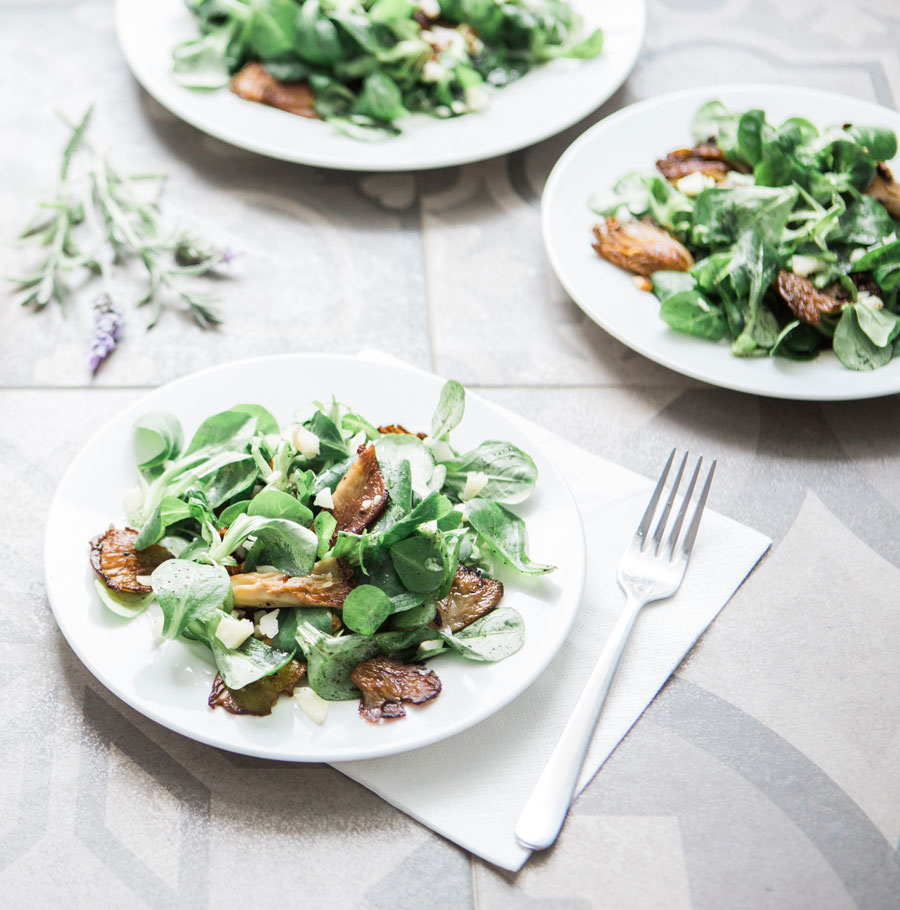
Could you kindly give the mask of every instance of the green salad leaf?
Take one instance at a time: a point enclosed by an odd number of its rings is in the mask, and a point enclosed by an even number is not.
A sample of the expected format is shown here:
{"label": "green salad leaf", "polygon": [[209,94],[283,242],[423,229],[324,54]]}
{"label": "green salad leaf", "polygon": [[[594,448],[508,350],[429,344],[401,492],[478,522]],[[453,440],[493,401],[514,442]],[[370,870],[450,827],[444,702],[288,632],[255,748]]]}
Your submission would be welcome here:
{"label": "green salad leaf", "polygon": [[509,608],[498,608],[455,634],[441,631],[440,636],[450,648],[468,659],[487,662],[494,662],[505,659],[520,650],[524,643],[524,620],[516,610]]}
{"label": "green salad leaf", "polygon": [[[652,290],[659,302],[659,315],[673,330],[713,342],[729,341],[733,355],[744,357],[776,356],[798,361],[811,360],[830,346],[843,366],[862,372],[886,365],[895,354],[900,316],[900,222],[897,218],[900,187],[885,166],[898,152],[897,136],[889,128],[848,123],[822,129],[803,117],[791,117],[779,124],[770,123],[763,109],[733,111],[713,99],[698,108],[691,129],[698,144],[689,157],[678,151],[671,159],[715,162],[697,171],[680,169],[668,179],[661,173],[630,172],[618,179],[611,191],[589,197],[590,208],[602,217],[649,219],[683,243],[696,260],[689,272],[657,271],[651,275]],[[672,174],[661,159],[658,170]],[[457,480],[451,465],[448,476]]]}
{"label": "green salad leaf", "polygon": [[178,637],[193,620],[205,620],[214,614],[224,602],[231,589],[227,572],[219,566],[203,564],[182,559],[173,559],[162,563],[151,575],[151,586],[163,612],[164,622],[162,633],[164,637],[171,639]]}
{"label": "green salad leaf", "polygon": [[[465,389],[454,381],[444,384],[432,418],[430,440],[402,432],[380,433],[375,424],[336,401],[317,403],[309,419],[281,427],[269,411],[257,404],[239,404],[204,419],[185,448],[181,426],[172,415],[149,413],[134,424],[136,458],[145,501],[130,514],[138,534],[136,552],[158,543],[171,553],[150,575],[150,595],[119,594],[97,580],[98,598],[113,612],[128,619],[157,601],[163,616],[163,636],[208,648],[227,688],[240,689],[281,670],[296,655],[306,659],[310,686],[323,698],[336,701],[360,695],[350,676],[357,664],[378,655],[406,662],[420,661],[444,652],[473,661],[498,661],[518,651],[524,640],[524,621],[514,609],[497,606],[452,634],[439,628],[453,597],[469,597],[458,578],[472,577],[471,569],[490,572],[496,562],[524,576],[553,571],[527,555],[525,522],[510,506],[524,502],[534,490],[538,474],[534,459],[510,442],[488,440],[460,455],[449,441],[465,415]],[[339,523],[343,478],[372,441],[376,458],[360,462],[349,487],[359,482],[359,470],[376,471],[371,490],[384,481],[386,507],[360,531]],[[862,332],[893,341],[897,328],[859,302]],[[261,40],[277,41],[279,22],[261,19],[257,24]],[[660,287],[685,280],[660,276]],[[380,0],[386,17],[394,0]]]}
{"label": "green salad leaf", "polygon": [[407,0],[216,0],[186,0],[201,34],[178,45],[173,52],[174,78],[185,87],[210,90],[224,87],[247,63],[262,63],[274,78],[287,83],[304,83],[312,92],[316,114],[348,136],[377,141],[400,134],[395,122],[414,112],[446,119],[481,109],[486,101],[484,86],[502,87],[520,78],[534,67],[558,58],[589,60],[602,54],[605,39],[601,28],[584,35],[581,19],[565,0],[442,0],[426,7]]}

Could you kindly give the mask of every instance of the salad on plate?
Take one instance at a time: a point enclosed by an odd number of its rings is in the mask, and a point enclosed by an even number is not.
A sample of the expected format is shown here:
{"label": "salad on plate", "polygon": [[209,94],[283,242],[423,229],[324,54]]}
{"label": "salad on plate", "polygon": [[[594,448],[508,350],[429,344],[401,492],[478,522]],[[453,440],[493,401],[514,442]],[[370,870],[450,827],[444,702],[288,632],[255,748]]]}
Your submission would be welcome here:
{"label": "salad on plate", "polygon": [[162,614],[161,636],[202,647],[218,670],[208,704],[236,714],[268,715],[281,694],[290,695],[316,722],[323,722],[329,701],[360,698],[359,713],[370,722],[405,716],[404,704],[421,704],[439,696],[442,681],[426,662],[447,651],[473,661],[498,661],[516,652],[524,642],[524,623],[518,611],[501,605],[504,589],[498,571],[537,576],[554,570],[528,557],[524,522],[510,507],[529,499],[538,477],[533,459],[510,442],[487,441],[468,452],[456,451],[448,438],[464,415],[465,391],[458,382],[445,383],[427,436],[396,425],[377,426],[338,402],[318,403],[309,418],[283,426],[260,405],[238,405],[205,419],[186,446],[180,422],[168,413],[148,413],[134,425],[140,486],[129,495],[128,526],[108,529],[90,541],[90,558],[99,599],[116,614],[132,619],[156,602]]}
{"label": "salad on plate", "polygon": [[898,154],[897,136],[891,129],[847,123],[822,129],[802,117],[792,117],[777,125],[769,123],[763,110],[733,111],[711,100],[698,110],[692,124],[694,147],[676,149],[658,160],[655,173],[632,172],[619,179],[611,191],[593,195],[589,205],[602,219],[594,226],[594,248],[600,257],[634,274],[637,285],[660,299],[660,317],[675,330],[715,342],[728,341],[734,354],[741,357],[775,356],[808,361],[830,347],[844,367],[865,372],[886,365],[900,350],[900,186],[886,164]]}
{"label": "salad on plate", "polygon": [[174,79],[188,88],[210,90],[229,86],[240,97],[304,117],[326,120],[347,135],[363,139],[385,138],[399,134],[397,123],[409,113],[424,113],[443,119],[483,109],[489,101],[489,92],[517,80],[535,66],[557,58],[591,59],[602,53],[602,29],[583,36],[581,18],[565,0],[217,0],[186,0],[202,34],[174,48]]}

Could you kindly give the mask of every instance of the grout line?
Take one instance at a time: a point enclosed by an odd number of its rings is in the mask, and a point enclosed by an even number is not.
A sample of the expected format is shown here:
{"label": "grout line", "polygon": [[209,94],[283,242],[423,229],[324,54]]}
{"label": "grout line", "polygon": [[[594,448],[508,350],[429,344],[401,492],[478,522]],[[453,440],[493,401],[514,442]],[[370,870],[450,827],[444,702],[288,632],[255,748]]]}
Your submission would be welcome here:
{"label": "grout line", "polygon": [[44,385],[26,386],[0,386],[0,393],[7,392],[33,392],[40,391],[45,392],[58,391],[62,392],[75,391],[112,391],[121,392],[125,391],[142,392],[151,391],[161,387],[165,382],[157,385],[141,386],[108,386],[70,385],[48,386]]}
{"label": "grout line", "polygon": [[[671,389],[671,383],[648,384],[640,383],[604,384],[521,384],[476,383],[463,382],[465,387],[472,390],[529,391],[596,391],[616,389],[624,390],[629,389]],[[127,385],[20,385],[0,386],[0,392],[71,391],[153,391],[175,380],[167,380],[156,384],[135,386]],[[685,390],[692,387],[685,385]]]}
{"label": "grout line", "polygon": [[425,228],[425,175],[423,171],[418,171],[417,176],[418,192],[419,236],[422,253],[422,263],[426,325],[429,354],[429,367],[432,373],[436,372],[436,353],[434,325],[431,294],[430,290],[431,286],[427,240]]}

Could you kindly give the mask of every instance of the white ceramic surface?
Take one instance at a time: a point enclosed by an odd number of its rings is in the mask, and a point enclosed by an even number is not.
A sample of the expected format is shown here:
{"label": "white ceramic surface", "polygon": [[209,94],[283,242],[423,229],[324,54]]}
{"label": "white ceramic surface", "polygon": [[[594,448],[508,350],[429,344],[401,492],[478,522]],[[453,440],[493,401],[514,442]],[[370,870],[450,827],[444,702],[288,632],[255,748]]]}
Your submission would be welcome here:
{"label": "white ceramic surface", "polygon": [[158,606],[129,621],[112,615],[97,599],[88,560],[88,540],[112,523],[124,524],[123,493],[137,482],[130,426],[144,411],[172,411],[182,420],[187,439],[203,418],[242,401],[265,404],[282,423],[313,401],[335,396],[375,422],[428,428],[443,380],[412,368],[343,356],[298,354],[239,361],[195,373],[158,389],[111,419],[80,451],[61,480],[50,510],[45,541],[45,572],[49,597],[58,625],[81,660],[104,685],[142,714],[188,737],[235,752],[282,760],[307,761],[351,760],[393,754],[433,743],[479,723],[516,697],[540,674],[564,641],[579,606],[584,580],[584,542],[580,517],[573,496],[559,471],[528,435],[491,404],[470,393],[463,422],[453,434],[454,444],[464,450],[486,439],[508,439],[532,454],[539,468],[539,482],[533,498],[515,510],[527,520],[532,558],[558,566],[557,571],[541,578],[521,580],[502,573],[506,588],[504,604],[519,609],[526,621],[526,644],[517,654],[497,664],[477,664],[447,653],[431,663],[444,684],[440,697],[422,709],[411,708],[403,720],[373,726],[358,716],[358,701],[332,703],[326,721],[318,727],[289,699],[281,698],[270,717],[236,717],[221,710],[209,710],[206,701],[216,670],[202,648],[177,641],[161,641],[154,629]]}
{"label": "white ceramic surface", "polygon": [[605,48],[601,56],[592,61],[558,60],[538,68],[514,84],[493,93],[485,111],[442,121],[426,115],[414,115],[401,121],[402,135],[386,141],[364,142],[343,136],[326,123],[304,119],[266,106],[243,101],[225,89],[207,93],[178,86],[172,76],[172,48],[197,34],[196,24],[182,0],[116,0],[116,24],[120,44],[134,76],[159,103],[190,124],[226,142],[268,156],[310,165],[346,170],[397,171],[443,167],[491,158],[536,143],[578,122],[606,101],[624,81],[635,64],[643,38],[646,15],[645,0],[617,3],[612,0],[574,0],[573,4],[583,15],[586,29],[604,28]]}
{"label": "white ceramic surface", "polygon": [[698,107],[715,97],[733,109],[763,108],[772,123],[798,114],[821,126],[850,122],[885,125],[900,133],[900,112],[847,96],[802,88],[746,85],[686,90],[637,103],[604,119],[579,137],[560,158],[547,181],[542,202],[543,239],[551,264],[564,288],[591,319],[616,338],[644,356],[681,373],[723,387],[777,398],[815,400],[849,400],[900,393],[900,360],[866,374],[845,369],[831,351],[823,352],[815,361],[802,363],[779,358],[738,358],[731,355],[727,341],[716,344],[673,331],[659,318],[656,297],[636,289],[628,273],[600,259],[591,247],[591,229],[599,217],[587,206],[591,195],[610,188],[621,175],[636,169],[653,170],[655,161],[674,148],[692,144],[689,125]]}

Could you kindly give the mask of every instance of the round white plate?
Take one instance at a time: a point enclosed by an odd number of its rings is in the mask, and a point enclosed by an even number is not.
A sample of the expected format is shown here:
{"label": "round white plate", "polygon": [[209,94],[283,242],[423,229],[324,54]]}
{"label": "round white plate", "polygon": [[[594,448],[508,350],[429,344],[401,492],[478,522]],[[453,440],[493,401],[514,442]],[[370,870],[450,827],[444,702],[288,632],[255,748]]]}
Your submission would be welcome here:
{"label": "round white plate", "polygon": [[600,218],[588,208],[588,199],[596,192],[610,188],[621,175],[638,168],[653,172],[656,160],[675,148],[691,145],[690,124],[697,108],[714,97],[733,109],[764,108],[770,122],[780,122],[790,116],[804,116],[820,127],[848,122],[888,126],[900,134],[900,113],[847,96],[801,88],[749,85],[694,89],[670,94],[629,106],[598,123],[577,139],[560,158],[547,181],[542,202],[543,239],[551,264],[564,288],[589,317],[627,346],[672,370],[726,388],[778,398],[813,400],[845,400],[875,397],[900,392],[900,360],[866,374],[844,368],[829,349],[812,362],[794,362],[781,358],[738,358],[731,355],[728,342],[713,343],[673,331],[659,318],[657,298],[634,287],[630,274],[599,258],[592,248],[591,228]]}
{"label": "round white plate", "polygon": [[633,67],[641,47],[646,19],[645,0],[573,0],[573,5],[582,13],[586,29],[604,28],[605,39],[604,53],[592,61],[557,60],[536,69],[514,84],[491,93],[490,103],[484,111],[446,120],[416,114],[399,123],[404,132],[398,138],[370,143],[343,136],[327,123],[305,119],[259,104],[243,101],[226,89],[207,93],[178,86],[172,76],[172,49],[179,43],[198,34],[195,21],[182,0],[116,0],[117,34],[128,65],[139,82],[157,101],[181,119],[215,137],[248,150],[284,160],[336,169],[372,171],[397,171],[437,168],[486,159],[520,149],[560,132],[590,114],[617,90]]}
{"label": "round white plate", "polygon": [[341,356],[297,354],[238,361],[195,373],[158,389],[113,418],[80,451],[61,480],[50,510],[45,541],[45,574],[51,606],[61,630],[82,662],[105,686],[143,715],[192,739],[238,753],[292,761],[341,761],[383,756],[425,746],[471,727],[506,705],[538,677],[564,641],[580,604],[585,567],[583,530],[574,498],[558,469],[527,434],[491,404],[469,393],[464,419],[451,438],[463,451],[487,439],[508,439],[530,453],[537,463],[540,478],[533,498],[515,510],[527,521],[531,557],[557,566],[557,572],[531,579],[501,575],[506,587],[503,604],[518,609],[526,622],[526,642],[520,652],[497,664],[478,664],[447,653],[431,663],[444,685],[441,695],[429,705],[409,708],[405,719],[373,726],[359,717],[357,700],[332,703],[326,721],[318,727],[288,698],[281,698],[270,717],[235,716],[206,706],[216,669],[202,649],[179,641],[162,641],[153,630],[158,606],[129,621],[115,616],[98,601],[88,560],[88,540],[113,523],[124,526],[123,494],[137,482],[131,426],[146,411],[170,411],[181,419],[187,439],[205,417],[243,401],[263,404],[282,422],[333,394],[375,423],[401,423],[410,428],[428,428],[443,380],[406,366]]}

